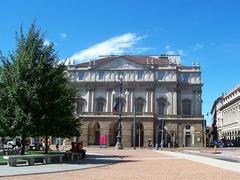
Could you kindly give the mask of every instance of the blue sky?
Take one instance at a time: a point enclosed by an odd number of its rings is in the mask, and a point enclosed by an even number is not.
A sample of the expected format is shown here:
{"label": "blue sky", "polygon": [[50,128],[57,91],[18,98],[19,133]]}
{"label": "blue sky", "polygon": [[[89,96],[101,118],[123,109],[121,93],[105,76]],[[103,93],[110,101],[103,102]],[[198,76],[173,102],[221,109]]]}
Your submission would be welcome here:
{"label": "blue sky", "polygon": [[[199,61],[202,69],[203,89],[203,115],[210,111],[214,100],[223,92],[227,92],[239,83],[240,51],[240,23],[239,21],[240,13],[239,9],[240,1],[236,0],[203,0],[199,1],[189,0],[123,0],[119,1],[107,0],[96,1],[90,0],[86,1],[68,0],[43,0],[39,1],[29,0],[22,1],[12,0],[4,0],[0,2],[0,20],[1,24],[0,31],[0,49],[4,55],[15,48],[15,32],[22,23],[25,32],[35,17],[37,20],[37,24],[46,34],[46,43],[53,41],[61,59],[70,58],[75,58],[80,61],[87,57],[95,56],[101,54],[147,54],[156,55],[164,53],[177,53],[182,55],[182,63],[186,65],[191,65],[193,61]],[[210,123],[211,117],[206,117]]]}

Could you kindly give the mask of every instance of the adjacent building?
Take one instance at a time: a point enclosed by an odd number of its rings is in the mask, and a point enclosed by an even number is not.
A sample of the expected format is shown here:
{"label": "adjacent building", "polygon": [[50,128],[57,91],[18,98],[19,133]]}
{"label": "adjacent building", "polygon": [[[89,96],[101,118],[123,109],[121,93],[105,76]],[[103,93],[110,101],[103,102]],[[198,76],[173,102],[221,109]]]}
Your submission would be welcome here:
{"label": "adjacent building", "polygon": [[233,140],[239,138],[240,136],[240,85],[239,85],[229,92],[225,94],[224,94],[216,99],[213,105],[211,112],[213,118],[212,120],[212,124],[215,136],[219,139],[229,139]]}
{"label": "adjacent building", "polygon": [[[81,139],[85,145],[99,145],[101,136],[105,136],[106,146],[114,146],[116,142],[118,119],[118,114],[115,110],[120,96],[122,104],[122,142],[124,147],[129,147],[133,146],[133,133],[134,107],[136,111],[136,134],[135,142],[137,146],[145,146],[150,139],[154,145],[159,144],[163,141],[164,146],[203,146],[203,126],[204,118],[202,114],[202,90],[201,73],[199,65],[185,66],[180,63],[180,56],[163,55],[159,56],[133,56],[125,55],[123,56],[110,56],[85,63],[68,65],[68,72],[71,79],[80,89],[79,95],[76,99],[76,116],[79,117],[82,123],[82,132]],[[119,95],[120,82],[119,77],[121,73],[123,77],[122,87],[123,93]]]}

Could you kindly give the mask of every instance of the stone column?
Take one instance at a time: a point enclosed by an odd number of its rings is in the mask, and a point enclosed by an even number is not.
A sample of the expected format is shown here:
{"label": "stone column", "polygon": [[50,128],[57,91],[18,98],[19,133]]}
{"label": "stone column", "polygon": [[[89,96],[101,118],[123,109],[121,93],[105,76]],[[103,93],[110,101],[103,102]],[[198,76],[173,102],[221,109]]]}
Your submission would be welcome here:
{"label": "stone column", "polygon": [[151,112],[155,111],[153,110],[154,106],[153,107],[154,103],[154,99],[153,90],[151,90],[150,95],[150,100],[151,98],[150,103],[151,103],[150,106],[150,112]]}
{"label": "stone column", "polygon": [[91,112],[91,103],[92,105],[91,98],[91,90],[89,89],[88,91],[87,102],[88,100],[87,105],[87,112]]}
{"label": "stone column", "polygon": [[109,99],[109,95],[110,93],[108,89],[107,91],[106,102],[106,106],[105,111],[108,112],[109,112],[109,101],[110,103]]}
{"label": "stone column", "polygon": [[172,104],[173,102],[172,106],[173,110],[173,114],[176,115],[177,113],[177,92],[175,88],[173,91],[173,97]]}
{"label": "stone column", "polygon": [[110,111],[112,112],[114,100],[114,96],[112,92],[114,91],[111,91],[110,105]]}
{"label": "stone column", "polygon": [[149,91],[147,89],[146,96],[146,103],[145,112],[149,112]]}
{"label": "stone column", "polygon": [[125,111],[126,112],[128,112],[129,107],[128,109],[129,105],[129,95],[124,96],[126,97]]}
{"label": "stone column", "polygon": [[132,90],[130,94],[130,111],[133,112],[134,100],[133,101],[134,96],[133,98],[134,90]]}
{"label": "stone column", "polygon": [[92,94],[91,99],[91,112],[94,112],[95,98],[95,90],[92,90],[92,92],[91,96]]}

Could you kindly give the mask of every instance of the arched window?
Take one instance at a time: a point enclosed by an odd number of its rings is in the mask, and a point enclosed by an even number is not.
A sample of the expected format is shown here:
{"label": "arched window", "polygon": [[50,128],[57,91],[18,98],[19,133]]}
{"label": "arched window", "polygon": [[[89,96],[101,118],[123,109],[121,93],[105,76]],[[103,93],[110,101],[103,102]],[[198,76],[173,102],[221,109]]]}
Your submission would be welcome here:
{"label": "arched window", "polygon": [[143,112],[145,100],[142,98],[137,98],[136,101],[136,112]]}
{"label": "arched window", "polygon": [[167,113],[167,100],[163,98],[159,98],[158,101],[158,109],[159,115],[166,115]]}
{"label": "arched window", "polygon": [[191,113],[191,101],[186,99],[187,100],[183,100],[182,103],[182,111],[184,115],[190,115]]}
{"label": "arched window", "polygon": [[96,111],[99,112],[104,112],[104,109],[106,100],[104,98],[100,97],[101,98],[97,98],[96,103]]}
{"label": "arched window", "polygon": [[77,99],[76,105],[77,105],[76,109],[76,113],[78,114],[82,112],[84,112],[86,106],[86,102],[85,99],[81,98],[79,99]]}

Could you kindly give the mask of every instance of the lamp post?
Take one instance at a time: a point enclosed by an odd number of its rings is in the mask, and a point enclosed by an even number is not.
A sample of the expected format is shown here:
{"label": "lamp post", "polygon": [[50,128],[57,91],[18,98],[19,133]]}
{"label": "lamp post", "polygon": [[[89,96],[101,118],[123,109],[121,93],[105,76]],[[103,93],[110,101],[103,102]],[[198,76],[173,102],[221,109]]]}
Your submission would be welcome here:
{"label": "lamp post", "polygon": [[162,124],[161,128],[162,126],[161,137],[161,151],[163,149],[164,141],[164,136],[163,138],[164,134],[164,119],[162,119]]}
{"label": "lamp post", "polygon": [[[204,144],[204,148],[206,148],[206,119],[203,119],[203,131],[204,135],[203,133],[204,142],[203,140]],[[208,113],[205,115],[208,116]]]}
{"label": "lamp post", "polygon": [[135,151],[136,149],[136,100],[135,95],[133,99],[134,103],[134,116],[133,131],[133,147]]}
{"label": "lamp post", "polygon": [[[122,85],[123,77],[123,73],[121,73],[118,78],[119,78],[120,82],[119,87],[118,102],[119,101],[118,103],[119,107],[118,109],[119,111],[118,124],[118,128],[117,141],[115,146],[115,150],[116,148],[118,150],[123,149],[122,140],[122,127],[121,123],[122,119],[122,95],[123,97],[122,90]],[[126,90],[125,94],[127,95],[128,93]],[[116,94],[116,92],[113,92],[113,94]]]}

